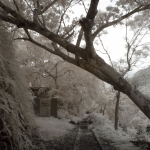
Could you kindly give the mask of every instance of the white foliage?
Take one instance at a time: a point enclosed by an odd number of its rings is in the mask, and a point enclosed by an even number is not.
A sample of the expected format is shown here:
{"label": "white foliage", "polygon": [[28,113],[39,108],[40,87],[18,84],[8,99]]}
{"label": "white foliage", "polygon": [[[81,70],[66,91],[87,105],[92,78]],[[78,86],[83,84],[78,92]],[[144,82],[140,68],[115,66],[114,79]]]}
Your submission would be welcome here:
{"label": "white foliage", "polygon": [[90,118],[93,122],[94,128],[95,134],[96,132],[97,137],[101,137],[101,138],[105,137],[105,139],[107,139],[113,142],[115,147],[120,150],[137,150],[137,148],[133,146],[130,142],[131,138],[131,136],[130,136],[124,132],[119,128],[119,130],[117,131],[114,129],[113,124],[107,117],[108,116],[103,116],[102,114],[94,113],[90,114]]}
{"label": "white foliage", "polygon": [[2,131],[0,132],[1,136],[1,141],[3,141],[4,140],[2,134],[6,134],[10,140],[12,147],[14,147],[20,150],[24,149],[29,150],[27,149],[32,149],[33,147],[31,139],[33,128],[34,123],[33,120],[34,116],[33,107],[33,98],[31,94],[28,89],[27,83],[20,68],[18,67],[19,65],[14,59],[14,46],[12,43],[11,35],[1,26],[0,27],[0,35],[1,33],[0,40],[0,90],[0,118],[2,121],[4,126],[3,127]]}
{"label": "white foliage", "polygon": [[48,140],[56,138],[63,136],[68,133],[68,132],[74,128],[75,127],[71,124],[67,122],[69,121],[62,120],[64,121],[51,117],[50,118],[44,117],[36,117],[35,120],[36,125],[38,132],[38,133],[44,140]]}

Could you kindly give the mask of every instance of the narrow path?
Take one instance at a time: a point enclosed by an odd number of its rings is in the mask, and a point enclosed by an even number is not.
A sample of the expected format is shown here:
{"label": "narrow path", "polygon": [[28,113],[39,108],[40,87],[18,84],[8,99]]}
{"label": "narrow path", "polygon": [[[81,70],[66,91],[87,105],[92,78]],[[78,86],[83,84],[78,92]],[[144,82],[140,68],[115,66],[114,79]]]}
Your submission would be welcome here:
{"label": "narrow path", "polygon": [[[41,142],[43,146],[43,150],[119,150],[121,149],[117,147],[116,148],[115,143],[111,142],[114,140],[106,139],[106,136],[105,138],[104,133],[97,132],[93,130],[88,128],[88,126],[90,123],[91,122],[83,121],[78,124],[77,128],[75,128],[72,130],[66,135],[62,137],[56,139],[52,139],[47,141],[39,141],[40,144]],[[128,149],[124,149],[122,150],[126,150]]]}
{"label": "narrow path", "polygon": [[73,150],[102,150],[95,136],[92,131],[93,130],[87,129],[83,129],[79,128],[78,133],[76,137],[76,140],[74,145]]}

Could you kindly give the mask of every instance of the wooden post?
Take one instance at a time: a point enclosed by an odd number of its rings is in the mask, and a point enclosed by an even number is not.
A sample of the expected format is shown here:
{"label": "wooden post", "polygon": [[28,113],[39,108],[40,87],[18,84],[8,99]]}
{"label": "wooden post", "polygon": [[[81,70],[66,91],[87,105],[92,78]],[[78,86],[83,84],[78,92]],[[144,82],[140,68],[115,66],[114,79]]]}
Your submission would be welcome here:
{"label": "wooden post", "polygon": [[40,116],[40,98],[35,98],[34,101],[35,101],[34,108],[35,114],[38,116]]}

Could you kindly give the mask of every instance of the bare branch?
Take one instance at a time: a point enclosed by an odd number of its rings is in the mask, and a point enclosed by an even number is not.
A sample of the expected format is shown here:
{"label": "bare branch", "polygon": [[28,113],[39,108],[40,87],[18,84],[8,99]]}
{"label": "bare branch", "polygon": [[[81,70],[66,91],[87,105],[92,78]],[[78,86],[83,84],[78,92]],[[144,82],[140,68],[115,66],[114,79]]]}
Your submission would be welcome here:
{"label": "bare branch", "polygon": [[72,33],[70,34],[74,33],[74,28],[78,25],[76,24],[67,32],[63,34],[65,35],[61,35],[63,36],[61,37],[67,39],[65,38],[69,39],[65,36],[71,35],[69,34],[72,30]]}
{"label": "bare branch", "polygon": [[131,48],[132,44],[131,46],[130,43],[129,43],[127,38],[128,36],[128,30],[127,29],[128,27],[126,22],[126,36],[125,40],[126,38],[127,48],[127,52],[126,59],[128,67],[127,68],[123,74],[122,73],[123,77],[131,68],[131,58],[130,60],[129,55]]}
{"label": "bare branch", "polygon": [[43,23],[42,23],[45,28],[46,26],[46,24],[45,19],[42,13],[41,17],[42,15],[42,19]]}
{"label": "bare branch", "polygon": [[19,8],[17,4],[16,0],[13,0],[15,6],[18,12],[20,12]]}
{"label": "bare branch", "polygon": [[[30,9],[33,13],[33,10],[31,6],[27,1],[28,0],[24,0],[24,1]],[[33,2],[34,4],[34,1]]]}
{"label": "bare branch", "polygon": [[18,24],[18,21],[14,18],[10,16],[9,16],[6,14],[0,14],[0,19],[1,19],[7,22],[10,22],[16,25]]}
{"label": "bare branch", "polygon": [[42,48],[51,53],[56,55],[55,51],[54,51],[46,46],[41,44],[42,43],[40,43],[36,41],[31,38],[27,38],[23,37],[24,38],[17,38],[13,40],[23,40],[28,41]]}
{"label": "bare branch", "polygon": [[[81,0],[77,1],[75,1],[75,3],[70,6],[72,7],[79,3]],[[74,0],[70,1],[73,2],[73,1]]]}
{"label": "bare branch", "polygon": [[83,29],[81,28],[79,32],[78,39],[77,38],[76,46],[78,46],[79,48],[83,35]]}
{"label": "bare branch", "polygon": [[59,26],[56,33],[58,34],[61,26],[61,24],[63,20],[64,16],[69,8],[71,4],[72,1],[70,1],[69,5],[67,7],[64,11],[62,15],[61,14],[61,18],[60,21]]}
{"label": "bare branch", "polygon": [[55,0],[49,4],[43,8],[44,9],[40,11],[39,14],[40,15],[44,13],[46,11],[58,1],[59,0]]}
{"label": "bare branch", "polygon": [[12,9],[5,5],[0,1],[0,7],[5,11],[8,13],[10,13],[13,17],[18,18],[19,17],[20,18],[18,14],[19,13],[15,13],[17,12],[13,10]]}
{"label": "bare branch", "polygon": [[69,34],[64,38],[67,40],[73,36],[74,34],[74,30],[73,32]]}
{"label": "bare branch", "polygon": [[66,12],[65,10],[64,12],[61,16],[58,28],[56,33],[58,34],[60,29],[63,18]]}
{"label": "bare branch", "polygon": [[60,51],[60,50],[57,45],[56,43],[52,42],[52,45],[53,47],[56,52]]}
{"label": "bare branch", "polygon": [[28,37],[28,38],[32,40],[32,38],[29,32],[28,33],[28,29],[24,29]]}
{"label": "bare branch", "polygon": [[132,53],[130,57],[130,62],[131,60],[133,55],[136,50],[136,49],[141,42],[142,40],[146,35],[148,31],[146,31],[144,35],[140,38],[138,42],[134,47]]}
{"label": "bare branch", "polygon": [[81,0],[84,7],[85,12],[87,13],[88,12],[86,8],[83,0]]}
{"label": "bare branch", "polygon": [[[76,47],[77,45],[79,48],[83,35],[83,29],[81,28],[79,32],[78,38],[76,43]],[[79,61],[79,57],[76,55],[75,54],[75,58],[77,62]]]}
{"label": "bare branch", "polygon": [[114,69],[113,63],[110,56],[108,52],[105,48],[103,42],[100,37],[98,37],[103,48],[103,49],[106,53],[109,59],[111,65]]}

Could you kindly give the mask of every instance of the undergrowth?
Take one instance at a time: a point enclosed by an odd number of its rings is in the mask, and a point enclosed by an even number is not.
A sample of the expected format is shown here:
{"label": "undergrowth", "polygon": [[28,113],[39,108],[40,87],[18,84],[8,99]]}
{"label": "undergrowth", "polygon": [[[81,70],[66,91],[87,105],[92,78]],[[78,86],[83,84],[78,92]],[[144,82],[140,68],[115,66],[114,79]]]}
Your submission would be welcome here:
{"label": "undergrowth", "polygon": [[15,59],[15,47],[14,47],[11,35],[4,27],[0,21],[0,23],[0,57],[0,146],[1,150],[5,149],[14,150],[18,149],[21,150],[35,149],[35,148],[32,143],[32,139],[34,123],[33,121],[34,116],[33,105],[33,98],[29,91],[27,83],[25,80],[24,74],[21,68],[19,68],[19,65]]}

